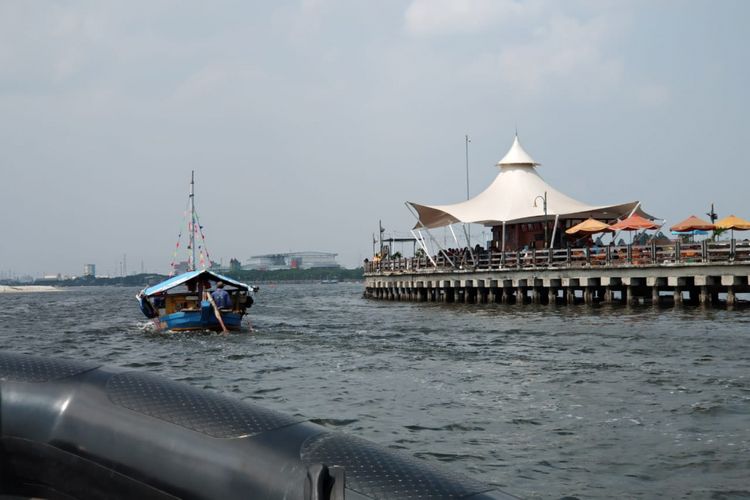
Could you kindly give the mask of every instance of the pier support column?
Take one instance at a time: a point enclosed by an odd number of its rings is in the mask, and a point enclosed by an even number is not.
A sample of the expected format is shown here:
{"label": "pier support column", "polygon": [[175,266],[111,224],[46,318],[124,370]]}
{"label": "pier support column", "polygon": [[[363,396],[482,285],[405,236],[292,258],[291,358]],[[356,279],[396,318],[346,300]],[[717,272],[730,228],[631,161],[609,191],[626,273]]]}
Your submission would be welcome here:
{"label": "pier support column", "polygon": [[711,295],[710,297],[708,286],[700,286],[700,290],[699,301],[700,305],[709,305],[711,301]]}
{"label": "pier support column", "polygon": [[445,296],[444,298],[446,303],[451,303],[455,302],[456,289],[452,287],[452,285],[449,281],[445,281],[444,284],[444,288]]}
{"label": "pier support column", "polygon": [[569,305],[574,305],[575,303],[575,288],[573,287],[568,287],[566,290],[566,303]]}
{"label": "pier support column", "polygon": [[502,281],[503,292],[502,290],[502,304],[508,304],[512,302],[514,298],[514,293],[512,288],[513,284],[512,280],[506,279]]}
{"label": "pier support column", "polygon": [[488,303],[496,303],[499,301],[499,297],[498,292],[502,289],[498,290],[498,280],[490,280],[489,284]]}
{"label": "pier support column", "polygon": [[553,287],[549,287],[547,290],[548,300],[548,305],[556,305],[557,294],[557,290]]}
{"label": "pier support column", "polygon": [[682,306],[683,304],[683,288],[678,286],[674,288],[673,295],[674,305],[677,306]]}
{"label": "pier support column", "polygon": [[593,303],[593,291],[592,287],[588,286],[586,286],[583,291],[584,297],[584,303],[587,305],[592,305]]}
{"label": "pier support column", "polygon": [[652,298],[651,296],[652,305],[657,306],[661,305],[660,304],[660,288],[657,286],[653,286],[651,289],[652,294],[651,292]]}
{"label": "pier support column", "polygon": [[729,308],[733,307],[736,303],[736,286],[741,286],[745,283],[744,279],[734,275],[722,275],[720,279],[721,281],[720,283],[722,287],[726,289],[726,304]]}
{"label": "pier support column", "polygon": [[727,294],[726,303],[728,307],[731,307],[735,305],[736,301],[736,297],[735,290],[733,285],[731,285],[727,287]]}

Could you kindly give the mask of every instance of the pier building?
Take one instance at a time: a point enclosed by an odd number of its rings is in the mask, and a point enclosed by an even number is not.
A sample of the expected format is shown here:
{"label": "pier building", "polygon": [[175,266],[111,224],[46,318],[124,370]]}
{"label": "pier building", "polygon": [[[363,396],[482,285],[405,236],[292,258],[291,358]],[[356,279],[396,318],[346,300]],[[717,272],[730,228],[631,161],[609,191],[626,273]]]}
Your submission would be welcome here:
{"label": "pier building", "polygon": [[[539,164],[524,150],[516,136],[509,151],[497,165],[500,171],[490,186],[474,198],[451,205],[429,205],[407,202],[418,220],[412,232],[421,247],[420,255],[410,258],[394,258],[383,251],[365,264],[365,296],[378,299],[476,303],[539,303],[554,304],[595,303],[712,304],[736,304],[738,293],[750,293],[750,242],[737,240],[692,242],[650,239],[639,244],[626,244],[615,235],[609,245],[593,245],[591,240],[567,238],[564,231],[587,219],[594,218],[610,224],[635,214],[654,220],[637,201],[607,205],[589,205],[567,196],[546,183],[536,170]],[[486,247],[443,248],[429,232],[435,228],[470,222],[492,228],[492,239]],[[463,247],[452,229],[456,247]]]}

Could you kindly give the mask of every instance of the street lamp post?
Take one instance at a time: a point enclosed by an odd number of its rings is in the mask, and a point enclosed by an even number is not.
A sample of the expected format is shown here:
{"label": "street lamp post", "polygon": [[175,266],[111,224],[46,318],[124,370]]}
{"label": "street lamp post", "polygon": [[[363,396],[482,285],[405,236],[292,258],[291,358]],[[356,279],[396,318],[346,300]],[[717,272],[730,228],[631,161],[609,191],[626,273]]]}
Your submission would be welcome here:
{"label": "street lamp post", "polygon": [[548,248],[548,232],[547,209],[547,192],[545,191],[543,196],[541,195],[535,197],[533,206],[537,208],[537,200],[541,199],[543,203],[544,219],[544,248]]}

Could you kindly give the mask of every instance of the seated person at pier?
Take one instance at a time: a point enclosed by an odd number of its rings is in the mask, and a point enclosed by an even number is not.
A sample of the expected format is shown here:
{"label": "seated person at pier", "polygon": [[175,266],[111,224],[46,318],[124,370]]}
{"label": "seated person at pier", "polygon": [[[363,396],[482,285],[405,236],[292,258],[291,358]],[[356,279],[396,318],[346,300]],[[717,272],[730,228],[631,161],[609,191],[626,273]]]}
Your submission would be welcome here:
{"label": "seated person at pier", "polygon": [[217,287],[215,291],[211,292],[211,296],[214,301],[216,305],[219,309],[225,309],[232,308],[232,302],[228,292],[224,288],[224,282],[219,281],[216,286]]}

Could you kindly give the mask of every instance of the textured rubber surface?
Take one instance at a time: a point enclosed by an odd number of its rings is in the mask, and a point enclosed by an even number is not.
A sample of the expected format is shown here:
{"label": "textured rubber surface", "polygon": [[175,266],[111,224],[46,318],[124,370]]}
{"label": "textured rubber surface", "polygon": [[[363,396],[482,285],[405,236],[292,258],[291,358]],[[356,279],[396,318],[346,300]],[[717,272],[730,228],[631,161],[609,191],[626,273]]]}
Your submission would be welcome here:
{"label": "textured rubber surface", "polygon": [[345,466],[347,488],[371,497],[398,500],[436,498],[444,499],[463,498],[489,491],[491,487],[463,476],[438,469],[424,462],[419,462],[408,456],[357,437],[330,433],[312,437],[305,442],[301,450],[301,458],[308,466],[316,463]]}
{"label": "textured rubber surface", "polygon": [[38,383],[67,378],[96,368],[101,365],[82,362],[45,358],[13,353],[0,353],[0,380],[19,382],[33,382]]}
{"label": "textured rubber surface", "polygon": [[152,375],[136,372],[127,372],[113,375],[107,382],[106,391],[111,402],[128,409],[217,438],[236,438],[244,436],[251,436],[304,421],[302,418],[296,418],[271,410],[241,402],[228,397],[201,390]]}

